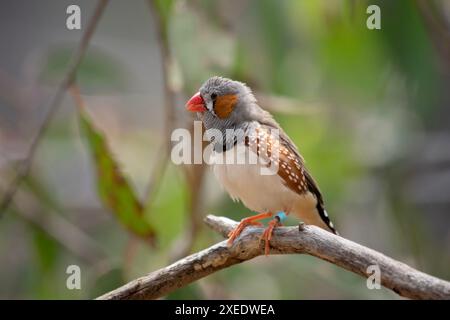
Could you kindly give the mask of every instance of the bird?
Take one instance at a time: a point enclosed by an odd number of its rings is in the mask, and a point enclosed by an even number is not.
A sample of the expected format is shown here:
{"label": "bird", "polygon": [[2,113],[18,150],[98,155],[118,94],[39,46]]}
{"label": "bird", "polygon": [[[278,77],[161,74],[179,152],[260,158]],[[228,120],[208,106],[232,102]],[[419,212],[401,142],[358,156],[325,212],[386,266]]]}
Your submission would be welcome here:
{"label": "bird", "polygon": [[[332,233],[338,234],[324,206],[323,196],[316,182],[306,167],[304,159],[293,142],[276,121],[273,116],[259,105],[255,96],[245,83],[218,76],[214,76],[208,79],[188,101],[185,106],[188,111],[196,113],[199,120],[201,120],[211,144],[211,156],[210,163],[217,179],[234,201],[240,201],[249,209],[257,214],[244,218],[240,222],[228,235],[228,243],[230,247],[246,227],[251,225],[262,226],[261,220],[271,218],[261,237],[265,241],[264,252],[266,256],[270,253],[270,242],[274,229],[282,224],[288,215],[293,215],[305,223],[317,226]],[[249,161],[254,158],[258,161]]]}

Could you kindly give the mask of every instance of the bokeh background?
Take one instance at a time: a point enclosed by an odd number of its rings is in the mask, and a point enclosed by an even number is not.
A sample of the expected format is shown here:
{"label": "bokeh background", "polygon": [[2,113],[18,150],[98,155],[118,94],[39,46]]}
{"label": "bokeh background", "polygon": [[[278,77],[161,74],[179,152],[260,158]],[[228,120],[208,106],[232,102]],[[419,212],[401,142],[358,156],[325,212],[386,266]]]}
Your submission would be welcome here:
{"label": "bokeh background", "polygon": [[[97,193],[96,161],[80,128],[79,112],[72,96],[66,94],[39,144],[29,174],[0,220],[0,299],[90,299],[222,239],[201,223],[208,212],[238,220],[251,214],[242,204],[232,202],[215,180],[208,166],[175,166],[166,156],[169,149],[170,129],[190,126],[192,119],[184,110],[184,103],[210,75],[221,75],[249,83],[263,106],[270,110],[300,149],[323,192],[327,209],[342,235],[438,277],[450,280],[450,1],[440,0],[427,1],[263,0],[226,1],[222,0],[125,1],[115,0],[108,3],[77,73],[77,83],[93,126],[99,130],[143,207],[144,217],[156,232],[155,246],[128,230]],[[66,71],[70,57],[78,45],[97,1],[1,0],[0,9],[0,195],[7,190],[47,114],[49,103]],[[244,298],[249,299],[398,299],[397,295],[385,289],[368,291],[365,279],[311,256],[264,256],[217,273],[169,295],[168,299]],[[81,7],[82,30],[66,29],[66,7],[73,3]],[[82,274],[82,290],[66,289],[66,267],[79,264]],[[376,3],[381,9],[381,30],[366,29],[367,5]]]}

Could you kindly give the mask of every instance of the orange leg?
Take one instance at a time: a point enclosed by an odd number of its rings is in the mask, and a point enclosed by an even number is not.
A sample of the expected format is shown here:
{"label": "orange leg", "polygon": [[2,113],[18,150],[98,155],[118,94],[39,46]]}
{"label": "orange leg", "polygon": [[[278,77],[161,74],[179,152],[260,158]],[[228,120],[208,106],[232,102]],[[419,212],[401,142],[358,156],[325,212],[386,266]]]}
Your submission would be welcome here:
{"label": "orange leg", "polygon": [[261,240],[264,240],[265,242],[265,256],[267,256],[269,255],[270,247],[270,241],[272,237],[273,231],[274,228],[280,225],[281,225],[280,220],[278,217],[275,217],[274,219],[269,222],[268,226],[265,230],[261,238]]}
{"label": "orange leg", "polygon": [[259,220],[267,218],[272,217],[272,213],[268,212],[267,213],[263,213],[242,219],[241,221],[236,228],[231,231],[228,235],[229,239],[228,240],[228,246],[232,245],[233,242],[248,225],[256,225],[261,226],[262,224],[256,220]]}

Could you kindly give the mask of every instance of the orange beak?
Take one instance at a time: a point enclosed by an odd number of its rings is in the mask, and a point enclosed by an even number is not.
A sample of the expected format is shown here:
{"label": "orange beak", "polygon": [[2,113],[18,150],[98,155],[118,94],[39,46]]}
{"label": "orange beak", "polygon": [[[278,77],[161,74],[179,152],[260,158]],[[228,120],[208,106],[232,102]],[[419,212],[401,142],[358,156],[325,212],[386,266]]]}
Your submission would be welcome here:
{"label": "orange beak", "polygon": [[194,96],[192,96],[190,100],[186,103],[186,108],[188,111],[195,112],[202,112],[206,111],[205,105],[203,99],[198,91]]}

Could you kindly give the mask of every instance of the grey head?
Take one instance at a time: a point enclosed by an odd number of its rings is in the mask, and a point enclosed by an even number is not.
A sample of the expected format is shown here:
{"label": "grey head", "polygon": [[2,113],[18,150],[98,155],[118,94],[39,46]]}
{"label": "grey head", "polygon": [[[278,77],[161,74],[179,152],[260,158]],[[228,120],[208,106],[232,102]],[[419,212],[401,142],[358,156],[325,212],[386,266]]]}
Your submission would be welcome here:
{"label": "grey head", "polygon": [[[278,127],[270,114],[258,106],[257,102],[250,88],[244,83],[221,77],[216,76],[207,80],[201,87],[199,91],[199,95],[193,97],[202,100],[204,108],[192,110],[187,108],[192,111],[197,111],[198,118],[203,121],[204,125],[207,130],[217,130],[221,132],[226,141],[216,141],[215,151],[222,149],[226,150],[232,147],[240,137],[239,134],[246,131],[259,122]],[[229,133],[231,129],[238,133],[238,137],[233,137]]]}

